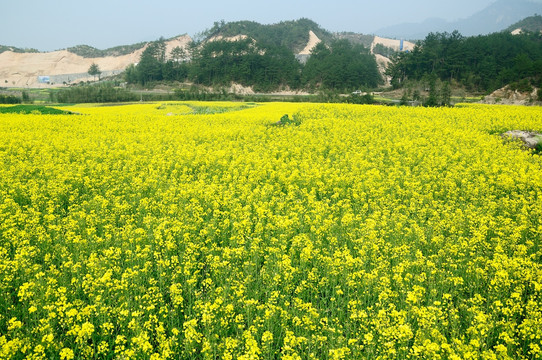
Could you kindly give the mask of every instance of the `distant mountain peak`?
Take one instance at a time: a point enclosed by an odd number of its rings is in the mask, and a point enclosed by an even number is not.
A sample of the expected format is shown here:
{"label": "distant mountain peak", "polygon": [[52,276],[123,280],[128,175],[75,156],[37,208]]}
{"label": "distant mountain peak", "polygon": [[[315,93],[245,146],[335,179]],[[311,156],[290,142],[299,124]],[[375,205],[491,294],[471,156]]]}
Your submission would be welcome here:
{"label": "distant mountain peak", "polygon": [[502,31],[512,24],[520,20],[538,13],[542,13],[542,3],[528,0],[498,0],[484,9],[466,18],[451,22],[448,22],[442,19],[431,18],[419,23],[406,23],[387,27],[374,32],[382,36],[407,38],[412,39],[423,39],[429,32],[452,32],[457,29],[462,35],[468,36],[472,36]]}

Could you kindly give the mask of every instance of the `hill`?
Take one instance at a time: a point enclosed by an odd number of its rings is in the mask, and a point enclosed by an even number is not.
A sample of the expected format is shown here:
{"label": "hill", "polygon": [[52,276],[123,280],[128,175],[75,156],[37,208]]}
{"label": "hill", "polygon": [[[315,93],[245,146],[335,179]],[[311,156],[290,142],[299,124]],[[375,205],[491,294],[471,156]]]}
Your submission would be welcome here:
{"label": "hill", "polygon": [[521,92],[532,93],[534,89],[542,87],[542,34],[530,32],[514,35],[509,32],[496,32],[491,34],[472,37],[464,37],[456,31],[452,33],[432,33],[419,43],[415,51],[401,53],[387,70],[392,78],[391,83],[396,87],[409,87],[415,82],[426,83],[427,87],[436,89],[435,85],[440,81],[444,85],[454,81],[470,91],[488,94],[509,84],[512,91],[517,90]]}
{"label": "hill", "polygon": [[[295,56],[300,63],[306,63],[313,49],[321,42],[328,44],[336,40],[345,39],[355,45],[362,45],[376,54],[382,73],[385,69],[390,55],[400,49],[401,41],[368,35],[349,33],[330,33],[308,18],[292,21],[283,21],[279,23],[266,25],[250,21],[218,22],[211,28],[205,31],[194,41],[186,35],[164,40],[166,57],[170,57],[171,51],[176,47],[181,47],[187,54],[191,43],[200,49],[210,42],[220,40],[236,40],[251,39],[260,52],[265,52],[284,59]],[[136,44],[118,46],[103,50],[85,45],[80,45],[52,52],[39,52],[35,50],[4,46],[0,48],[0,85],[7,87],[42,87],[67,85],[93,79],[87,72],[91,64],[96,63],[102,72],[102,77],[121,73],[130,65],[135,65],[140,61],[141,56],[151,43],[141,42]],[[405,49],[412,49],[415,44],[404,42]]]}
{"label": "hill", "polygon": [[484,9],[467,18],[451,22],[448,22],[442,19],[429,19],[421,23],[406,23],[383,28],[376,31],[376,34],[389,37],[398,37],[412,39],[422,39],[431,32],[452,32],[457,29],[461,34],[468,36],[473,36],[501,31],[520,20],[538,13],[542,13],[542,4],[533,2],[528,0],[499,0]]}
{"label": "hill", "polygon": [[221,22],[216,22],[212,28],[204,32],[204,41],[220,36],[225,37],[234,37],[240,35],[244,35],[253,39],[257,42],[265,46],[271,45],[276,46],[284,46],[296,54],[300,53],[306,46],[310,39],[310,32],[323,41],[328,41],[332,39],[332,34],[326,30],[310,19],[303,18],[295,21],[283,21],[276,24],[261,24],[253,21]]}
{"label": "hill", "polygon": [[18,48],[19,47],[10,46],[0,45],[0,53],[2,53],[8,51],[14,52],[17,53],[37,53],[40,52],[36,49]]}
{"label": "hill", "polygon": [[526,18],[508,27],[505,31],[518,33],[516,32],[520,31],[538,32],[542,31],[542,15],[535,15]]}
{"label": "hill", "polygon": [[[352,55],[351,49],[336,43],[342,41],[350,43],[361,56],[375,56],[379,71],[383,76],[394,55],[403,51],[414,51],[415,43],[377,36],[352,33],[330,33],[308,18],[265,25],[251,21],[217,22],[209,29],[200,34],[195,41],[186,35],[157,42],[118,46],[103,51],[83,44],[58,51],[43,53],[12,47],[1,47],[4,51],[0,53],[0,84],[9,87],[41,87],[65,85],[93,79],[87,73],[91,64],[98,64],[103,76],[118,74],[128,69],[126,76],[127,81],[145,85],[149,82],[168,80],[190,82],[206,86],[227,86],[233,82],[256,90],[258,86],[263,91],[281,88],[299,89],[308,86],[318,87],[328,82],[334,89],[356,87],[337,73],[330,79],[325,79],[343,58],[333,58],[341,54],[330,51],[335,44],[345,54]],[[510,71],[479,78],[476,71],[469,69],[456,79],[478,90],[491,91],[505,85],[510,81],[521,80],[510,76]],[[471,39],[460,37],[452,39],[454,45],[462,48],[468,44],[487,51],[487,45],[477,44],[491,39]],[[516,23],[509,28],[535,29],[542,21],[542,16],[535,15]],[[159,52],[149,57],[145,66],[137,66],[150,46]],[[520,67],[520,59],[514,60],[506,59],[514,63],[503,67],[499,62],[494,69]],[[319,65],[307,62],[315,50],[321,56]],[[499,37],[494,39],[496,43],[516,43],[520,40]],[[426,72],[418,66],[415,74],[409,76],[417,78]],[[171,51],[178,47],[182,49],[183,56],[174,56]],[[532,52],[529,63],[538,59],[538,53]],[[493,9],[497,9],[499,4],[510,4],[504,0],[493,4]],[[522,40],[522,44],[530,48],[534,42]],[[448,41],[445,37],[436,39],[436,43]],[[375,82],[370,80],[365,86],[373,87]],[[472,77],[464,78],[466,73],[473,73]],[[431,38],[420,44],[431,43]],[[373,66],[367,57],[369,69]],[[190,66],[184,63],[191,58]],[[345,68],[353,63],[345,62]],[[449,59],[444,53],[442,59]],[[478,59],[476,63],[486,60]]]}
{"label": "hill", "polygon": [[[94,79],[87,72],[91,64],[97,64],[105,77],[123,72],[131,64],[137,63],[148,43],[140,43],[132,45],[126,45],[104,50],[96,49],[85,45],[81,45],[61,50],[50,52],[32,52],[16,51],[17,48],[7,50],[0,53],[0,85],[10,87],[47,87],[52,85],[56,86]],[[167,53],[170,53],[172,49],[178,46],[182,48],[187,47],[191,40],[186,34],[165,41]]]}
{"label": "hill", "polygon": [[87,58],[95,58],[111,56],[120,56],[127,55],[145,47],[146,42],[140,42],[140,43],[129,45],[123,45],[103,50],[98,49],[87,45],[80,45],[72,47],[67,48],[68,51],[77,55]]}

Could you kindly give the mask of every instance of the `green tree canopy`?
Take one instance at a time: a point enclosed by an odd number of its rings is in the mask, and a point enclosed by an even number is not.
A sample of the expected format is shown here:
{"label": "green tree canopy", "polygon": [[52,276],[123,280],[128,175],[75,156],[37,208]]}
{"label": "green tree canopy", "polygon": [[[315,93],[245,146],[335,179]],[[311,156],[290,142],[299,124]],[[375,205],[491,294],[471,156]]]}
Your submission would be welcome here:
{"label": "green tree canopy", "polygon": [[307,62],[303,71],[303,81],[311,86],[328,88],[343,91],[349,91],[365,87],[372,88],[378,86],[382,81],[375,58],[366,48],[361,45],[352,44],[347,40],[336,40],[331,42],[329,46],[323,43],[319,43],[313,50],[311,56]]}
{"label": "green tree canopy", "polygon": [[92,63],[88,70],[88,74],[95,77],[94,78],[95,80],[96,76],[100,76],[101,72],[101,71],[98,65],[94,63]]}
{"label": "green tree canopy", "polygon": [[233,82],[248,86],[252,86],[260,90],[270,90],[286,84],[291,87],[299,87],[300,65],[290,50],[282,46],[275,46],[271,44],[260,44],[251,38],[247,38],[235,41],[217,40],[204,43],[193,55],[190,77],[194,82],[207,85],[226,85]]}
{"label": "green tree canopy", "polygon": [[165,62],[165,50],[166,48],[164,39],[159,40],[151,43],[144,50],[136,67],[137,69],[136,75],[137,79],[142,85],[152,81],[159,81],[163,79],[162,70],[162,66]]}
{"label": "green tree canopy", "polygon": [[542,33],[527,33],[519,35],[513,35],[509,33],[496,33],[488,35],[464,38],[457,31],[452,33],[431,33],[423,41],[419,42],[411,53],[403,52],[393,57],[392,63],[387,70],[392,79],[392,85],[399,87],[407,80],[419,80],[426,79],[431,75],[435,75],[442,81],[454,80],[470,89],[486,92],[490,92],[511,83],[526,79],[539,86],[542,82]]}

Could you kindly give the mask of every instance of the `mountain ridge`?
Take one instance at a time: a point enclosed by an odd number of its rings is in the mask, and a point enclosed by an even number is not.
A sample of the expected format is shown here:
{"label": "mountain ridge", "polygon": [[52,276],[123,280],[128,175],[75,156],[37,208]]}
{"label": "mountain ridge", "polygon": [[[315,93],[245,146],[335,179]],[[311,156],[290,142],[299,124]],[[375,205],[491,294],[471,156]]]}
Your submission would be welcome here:
{"label": "mountain ridge", "polygon": [[[321,41],[328,41],[342,34],[352,34],[359,36],[371,37],[376,35],[384,38],[421,40],[430,32],[451,32],[457,29],[463,36],[472,36],[502,31],[513,25],[530,17],[536,16],[538,10],[542,14],[542,2],[533,2],[536,0],[497,0],[486,8],[466,18],[451,22],[438,18],[428,18],[421,22],[413,23],[405,23],[381,28],[370,35],[351,32],[339,32],[331,33],[309,18],[301,18],[297,20],[287,20],[271,24],[263,24],[247,20],[228,22],[215,22],[213,26],[199,34],[200,39],[194,39],[194,41],[204,41],[219,34],[228,37],[244,34],[251,37],[260,42],[274,42],[278,45],[284,45],[296,53],[300,53],[309,40],[309,31],[312,31]],[[105,49],[100,49],[85,44],[81,44],[57,50],[56,51],[66,50],[77,55],[87,58],[94,58],[110,56],[122,56],[143,48],[153,41],[143,41],[138,43],[115,46]],[[0,44],[0,54],[7,51],[18,53],[47,53],[52,51],[41,51],[31,48],[21,48],[16,46]],[[167,41],[180,37],[189,35],[185,34],[163,40]],[[274,39],[269,41],[273,36],[261,36],[266,32],[274,35]],[[366,39],[360,42],[366,47],[370,46]],[[493,20],[493,23],[488,25],[488,18]]]}
{"label": "mountain ridge", "polygon": [[[142,42],[134,44],[118,46],[103,50],[86,45],[80,45],[51,52],[39,52],[34,49],[22,49],[0,45],[0,86],[27,87],[42,87],[54,85],[67,85],[82,81],[94,80],[88,73],[90,65],[97,64],[105,77],[123,72],[130,65],[138,62],[143,52],[151,42]],[[176,47],[187,50],[192,46],[221,37],[225,39],[241,36],[250,37],[259,43],[288,48],[303,64],[307,59],[311,50],[321,41],[327,42],[337,39],[348,39],[351,43],[362,44],[374,54],[383,74],[392,53],[403,50],[408,51],[414,49],[415,43],[373,35],[358,34],[349,32],[331,33],[310,19],[303,18],[298,20],[284,21],[276,24],[264,25],[252,21],[218,22],[210,29],[206,31],[195,41],[186,34],[164,40],[167,55]]]}
{"label": "mountain ridge", "polygon": [[538,32],[542,31],[542,15],[537,15],[528,17],[524,19],[513,24],[506,29],[506,31],[513,32],[523,31],[534,32]]}
{"label": "mountain ridge", "polygon": [[493,3],[484,9],[475,13],[469,17],[450,22],[439,18],[430,18],[418,23],[406,23],[385,27],[375,31],[375,34],[386,37],[396,37],[419,40],[425,38],[425,36],[431,32],[452,32],[457,29],[463,36],[470,36],[483,35],[504,30],[509,26],[527,17],[537,13],[542,13],[542,3],[536,2],[529,0],[498,0]]}

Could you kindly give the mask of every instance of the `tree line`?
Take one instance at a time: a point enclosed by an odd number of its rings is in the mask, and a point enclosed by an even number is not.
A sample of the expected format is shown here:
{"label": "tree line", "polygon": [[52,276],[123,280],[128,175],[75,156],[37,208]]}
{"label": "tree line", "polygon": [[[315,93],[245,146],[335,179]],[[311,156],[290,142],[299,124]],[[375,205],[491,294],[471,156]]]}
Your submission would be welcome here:
{"label": "tree line", "polygon": [[301,89],[305,88],[350,91],[362,88],[376,88],[382,81],[375,58],[363,45],[354,45],[346,40],[333,40],[326,44],[320,43],[313,51],[311,56],[304,65],[297,60],[292,50],[283,44],[255,40],[246,36],[236,40],[218,39],[207,41],[193,42],[188,49],[175,48],[170,54],[166,54],[165,40],[161,39],[150,44],[143,52],[138,65],[130,65],[125,71],[126,82],[144,85],[159,81],[188,81],[198,85],[213,86],[221,86],[236,83],[246,86],[252,86],[255,91],[272,91],[280,88]]}
{"label": "tree line", "polygon": [[431,33],[422,41],[418,43],[412,52],[403,52],[395,54],[392,58],[392,62],[386,73],[391,77],[391,84],[396,88],[402,87],[410,81],[436,79],[446,82],[456,82],[471,91],[488,93],[510,84],[515,87],[525,91],[532,90],[532,86],[542,87],[542,35],[538,33],[525,33],[518,35],[513,35],[507,32],[496,33],[472,37],[465,37],[455,30],[453,33]]}

